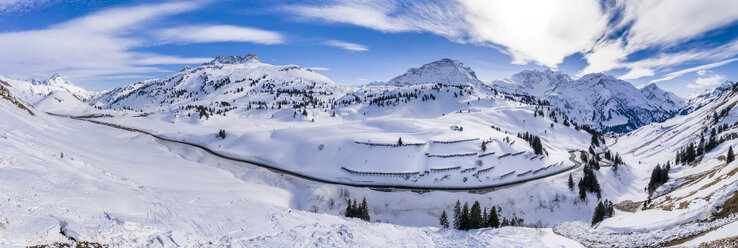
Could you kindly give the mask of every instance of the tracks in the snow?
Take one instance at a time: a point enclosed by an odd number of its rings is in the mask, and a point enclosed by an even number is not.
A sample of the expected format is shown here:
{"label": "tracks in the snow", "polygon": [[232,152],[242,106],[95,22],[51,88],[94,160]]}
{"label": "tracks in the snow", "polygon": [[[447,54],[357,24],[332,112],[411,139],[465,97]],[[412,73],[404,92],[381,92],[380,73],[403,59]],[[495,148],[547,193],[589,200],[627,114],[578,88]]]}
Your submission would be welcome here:
{"label": "tracks in the snow", "polygon": [[569,160],[575,164],[571,168],[565,169],[555,173],[533,177],[518,181],[500,184],[464,187],[430,187],[382,184],[378,185],[336,181],[328,180],[283,169],[263,162],[233,157],[219,153],[209,148],[199,144],[163,137],[153,133],[143,130],[110,123],[93,120],[89,118],[49,113],[50,115],[84,121],[96,124],[148,135],[159,140],[195,147],[217,157],[228,160],[253,165],[264,168],[275,173],[283,174],[310,181],[321,183],[357,187],[368,188],[380,191],[410,191],[419,193],[423,193],[431,191],[444,191],[457,192],[484,193],[489,192],[522,184],[528,182],[537,180],[557,175],[577,169],[583,164],[576,160],[576,151],[571,151]]}

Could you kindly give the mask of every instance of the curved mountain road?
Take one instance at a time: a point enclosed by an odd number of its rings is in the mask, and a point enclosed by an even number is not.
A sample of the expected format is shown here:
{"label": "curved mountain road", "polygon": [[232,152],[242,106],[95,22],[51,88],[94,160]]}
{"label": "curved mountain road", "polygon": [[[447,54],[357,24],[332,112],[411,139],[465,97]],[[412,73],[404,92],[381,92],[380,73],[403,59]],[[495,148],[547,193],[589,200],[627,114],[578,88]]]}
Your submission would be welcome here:
{"label": "curved mountain road", "polygon": [[54,116],[74,119],[124,130],[148,135],[159,140],[195,147],[204,151],[214,156],[224,159],[252,165],[263,168],[275,173],[283,174],[310,181],[321,183],[374,189],[380,191],[411,191],[421,193],[432,191],[442,191],[459,192],[464,191],[472,193],[484,193],[511,187],[525,183],[557,175],[574,170],[582,166],[582,163],[576,160],[576,151],[571,151],[569,160],[575,164],[570,168],[551,174],[547,174],[518,181],[501,184],[464,187],[429,187],[400,185],[382,184],[378,185],[336,181],[328,180],[300,173],[287,170],[268,164],[262,162],[239,158],[237,158],[222,154],[202,145],[173,139],[160,136],[147,131],[142,130],[110,123],[92,120],[88,117],[84,117],[46,113]]}

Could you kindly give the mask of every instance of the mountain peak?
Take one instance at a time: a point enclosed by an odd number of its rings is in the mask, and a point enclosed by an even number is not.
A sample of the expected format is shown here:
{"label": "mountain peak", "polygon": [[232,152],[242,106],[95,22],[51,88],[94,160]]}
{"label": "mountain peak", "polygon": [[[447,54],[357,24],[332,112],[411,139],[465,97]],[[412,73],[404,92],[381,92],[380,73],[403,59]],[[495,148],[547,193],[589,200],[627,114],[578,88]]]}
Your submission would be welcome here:
{"label": "mountain peak", "polygon": [[45,80],[35,79],[31,80],[31,83],[34,85],[57,86],[64,85],[71,85],[71,82],[68,81],[62,78],[58,73],[54,73],[50,78]]}
{"label": "mountain peak", "polygon": [[255,63],[259,63],[261,62],[258,57],[258,56],[252,53],[250,53],[243,56],[228,56],[222,55],[218,56],[211,61],[204,64],[204,65],[227,64],[236,64]]}
{"label": "mountain peak", "polygon": [[446,58],[442,59],[425,64],[417,68],[410,68],[407,72],[388,81],[388,84],[393,85],[405,85],[431,83],[443,83],[448,84],[463,85],[471,83],[481,83],[476,74],[470,67],[465,65],[459,61]]}

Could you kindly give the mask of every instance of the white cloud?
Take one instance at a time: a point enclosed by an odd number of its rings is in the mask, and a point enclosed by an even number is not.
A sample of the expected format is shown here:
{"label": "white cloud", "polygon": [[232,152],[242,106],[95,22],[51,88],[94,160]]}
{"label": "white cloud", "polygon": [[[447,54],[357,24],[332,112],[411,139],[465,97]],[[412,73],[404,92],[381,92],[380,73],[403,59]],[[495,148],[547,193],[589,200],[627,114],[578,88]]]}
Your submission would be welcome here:
{"label": "white cloud", "polygon": [[329,68],[321,67],[309,67],[308,69],[320,71],[325,71],[329,70]]}
{"label": "white cloud", "polygon": [[284,43],[284,36],[277,32],[263,30],[259,29],[229,25],[213,25],[209,26],[201,25],[191,26],[170,28],[158,31],[159,38],[166,43],[197,43],[220,42],[251,42],[261,44],[279,44]]}
{"label": "white cloud", "polygon": [[132,31],[143,28],[147,24],[160,18],[196,9],[200,4],[192,2],[172,2],[174,3],[150,4],[109,9],[71,20],[40,30],[0,33],[0,53],[7,59],[0,60],[0,73],[16,78],[45,77],[55,72],[62,72],[73,80],[90,79],[107,74],[136,74],[163,71],[156,67],[138,66],[156,58],[161,59],[161,55],[148,53],[134,52],[133,49],[144,46],[147,41],[129,35]]}
{"label": "white cloud", "polygon": [[459,1],[463,7],[467,24],[466,30],[469,41],[482,44],[491,43],[502,46],[513,56],[513,63],[524,64],[532,62],[554,68],[562,62],[564,58],[578,52],[583,52],[591,48],[606,29],[608,16],[600,10],[600,6],[597,2],[588,0],[558,0],[538,1],[530,0],[508,1],[463,0]]}
{"label": "white cloud", "polygon": [[[628,42],[620,42],[616,47],[596,47],[590,52],[585,55],[588,65],[580,74],[596,72],[603,72],[620,68],[627,68],[631,71],[620,77],[624,79],[632,79],[654,75],[654,73],[643,73],[668,66],[672,66],[691,61],[712,61],[733,56],[738,50],[734,45],[730,47],[722,46],[712,49],[671,53],[662,53],[657,55],[658,59],[644,59],[631,62],[624,62],[628,56],[641,50],[668,47],[676,45],[683,41],[698,37],[709,31],[734,22],[738,19],[738,12],[734,11],[738,6],[738,1],[707,0],[703,1],[635,1],[621,0],[615,5],[622,10],[623,19],[616,28],[623,28],[627,25],[632,24],[622,38]],[[605,52],[606,56],[594,56],[592,55]]]}
{"label": "white cloud", "polygon": [[162,30],[157,30],[162,23],[157,21],[178,14],[195,10],[203,5],[205,1],[183,1],[120,7],[103,10],[50,26],[45,29],[0,33],[0,53],[6,59],[0,60],[0,74],[17,78],[47,77],[53,73],[60,72],[68,76],[72,81],[99,81],[114,78],[138,77],[143,74],[168,71],[157,66],[168,64],[197,64],[209,61],[211,58],[171,56],[149,52],[138,52],[140,48],[168,42],[194,42],[245,41],[264,44],[274,44],[283,42],[283,36],[279,33],[249,28],[225,25],[176,27]]}
{"label": "white cloud", "polygon": [[708,74],[708,73],[712,73],[712,71],[704,69],[700,69],[702,70],[698,70],[697,73],[700,76],[704,76]]}
{"label": "white cloud", "polygon": [[724,76],[720,75],[715,75],[710,77],[704,78],[698,78],[694,83],[690,83],[686,86],[689,88],[700,88],[713,86],[718,85],[725,81],[726,80]]}
{"label": "white cloud", "polygon": [[[704,65],[690,68],[670,73],[665,76],[661,78],[650,81],[649,83],[655,83],[657,82],[670,80],[682,75],[687,74],[685,73],[696,72],[705,71],[705,70],[725,65],[726,64],[731,63],[735,61],[738,61],[738,58],[732,58],[734,59],[730,59],[722,61]],[[702,74],[700,74],[700,76],[705,76]]]}
{"label": "white cloud", "polygon": [[561,0],[539,1],[530,0],[506,1],[463,0],[457,1],[396,1],[388,0],[378,1],[340,0],[328,4],[304,6],[290,6],[284,8],[305,17],[333,23],[346,23],[386,32],[428,32],[445,37],[453,41],[463,43],[472,43],[494,47],[500,47],[514,58],[513,63],[522,64],[532,62],[555,68],[566,57],[577,52],[583,52],[590,49],[598,38],[606,29],[607,15],[601,11],[598,3],[590,0]]}
{"label": "white cloud", "polygon": [[427,32],[445,37],[454,42],[469,43],[497,48],[511,56],[513,64],[534,63],[555,68],[568,56],[578,53],[583,55],[588,64],[579,74],[602,72],[618,69],[630,69],[621,78],[632,79],[656,75],[660,69],[688,62],[709,62],[729,58],[738,51],[738,46],[713,48],[657,54],[654,58],[634,58],[630,56],[646,49],[653,49],[657,51],[674,51],[662,49],[672,47],[738,20],[738,1],[710,0],[672,1],[642,1],[620,0],[602,2],[594,0],[554,0],[544,1],[522,0],[516,1],[494,0],[413,1],[393,0],[364,1],[359,0],[334,0],[327,3],[288,6],[283,8],[309,20],[356,25],[384,32]]}
{"label": "white cloud", "polygon": [[345,50],[356,51],[363,52],[361,51],[366,51],[370,50],[366,46],[358,44],[347,42],[335,40],[329,40],[324,43],[324,44],[330,46],[341,48]]}

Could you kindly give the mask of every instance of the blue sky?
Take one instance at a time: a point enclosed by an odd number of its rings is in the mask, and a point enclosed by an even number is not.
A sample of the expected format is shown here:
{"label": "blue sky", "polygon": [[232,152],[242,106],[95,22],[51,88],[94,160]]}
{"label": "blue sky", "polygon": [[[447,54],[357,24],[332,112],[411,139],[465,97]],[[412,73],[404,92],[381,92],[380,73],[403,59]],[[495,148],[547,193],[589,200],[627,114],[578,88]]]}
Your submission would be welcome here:
{"label": "blue sky", "polygon": [[315,69],[339,83],[356,85],[378,80],[384,81],[422,64],[447,57],[459,60],[472,67],[480,79],[487,81],[504,78],[524,69],[556,69],[577,77],[589,73],[606,73],[639,85],[652,83],[683,96],[698,90],[713,87],[726,80],[738,80],[738,1],[711,0],[675,1],[578,0],[516,1],[457,0],[441,1],[376,0],[280,1],[110,1],[0,0],[0,75],[20,79],[48,77],[56,72],[87,89],[100,90],[171,74],[185,65],[198,65],[218,55],[240,55],[255,52],[264,62],[274,64],[295,64]]}

